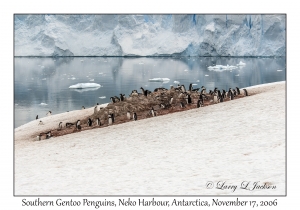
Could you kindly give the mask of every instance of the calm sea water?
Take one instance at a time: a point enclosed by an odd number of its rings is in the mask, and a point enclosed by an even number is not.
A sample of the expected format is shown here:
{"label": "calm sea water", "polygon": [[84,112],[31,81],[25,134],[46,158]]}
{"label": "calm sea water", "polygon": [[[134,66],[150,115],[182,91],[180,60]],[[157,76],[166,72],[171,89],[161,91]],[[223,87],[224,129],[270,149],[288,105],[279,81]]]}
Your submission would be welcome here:
{"label": "calm sea water", "polygon": [[[190,83],[195,84],[194,88],[204,85],[207,90],[212,89],[216,87],[227,90],[231,87],[243,87],[286,80],[286,58],[242,58],[190,57],[172,58],[168,57],[152,58],[94,57],[76,57],[72,58],[15,58],[14,79],[14,98],[15,112],[14,127],[18,127],[30,121],[35,120],[36,115],[43,118],[50,109],[54,115],[68,111],[81,109],[82,106],[89,107],[99,104],[110,102],[110,96],[119,96],[120,92],[128,96],[134,88],[140,92],[140,86],[152,91],[157,87],[164,87],[169,89],[170,85],[178,86],[173,81],[178,81],[188,87]],[[221,65],[236,65],[241,61],[246,64],[232,71],[226,70],[221,72],[208,70],[208,66]],[[78,83],[97,83],[101,85],[101,88],[81,89],[69,89],[70,86]],[[147,80],[158,77],[167,78],[171,79],[168,83],[150,82]]]}

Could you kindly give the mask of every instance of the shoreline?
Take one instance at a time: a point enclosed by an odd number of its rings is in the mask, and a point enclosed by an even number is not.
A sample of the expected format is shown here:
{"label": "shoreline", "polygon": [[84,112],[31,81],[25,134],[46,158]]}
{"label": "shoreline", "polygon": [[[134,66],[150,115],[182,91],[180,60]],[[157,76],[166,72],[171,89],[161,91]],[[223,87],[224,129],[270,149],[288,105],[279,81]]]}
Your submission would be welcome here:
{"label": "shoreline", "polygon": [[[15,130],[15,195],[170,195],[285,195],[285,159],[286,155],[285,134],[285,94],[286,81],[278,82],[249,87],[247,89],[250,96],[239,99],[213,105],[136,121],[119,124],[98,129],[93,129],[39,141],[32,141],[26,138],[28,132],[34,132],[35,121],[26,124],[21,129]],[[258,182],[262,185],[267,183],[277,188],[272,190],[233,190],[207,189],[204,185],[209,181],[215,183],[224,182],[228,185],[240,185],[243,181]],[[89,115],[93,114],[93,107],[88,109],[75,111],[46,117],[50,121],[65,119],[70,116],[77,118],[74,113]]]}

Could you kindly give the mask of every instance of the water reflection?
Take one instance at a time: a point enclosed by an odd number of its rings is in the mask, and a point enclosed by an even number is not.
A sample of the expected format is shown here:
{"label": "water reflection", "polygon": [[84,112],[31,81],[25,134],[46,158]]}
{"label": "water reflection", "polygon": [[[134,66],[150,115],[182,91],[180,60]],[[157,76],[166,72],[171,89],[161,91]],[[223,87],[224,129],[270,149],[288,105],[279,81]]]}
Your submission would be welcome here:
{"label": "water reflection", "polygon": [[[187,57],[169,58],[165,57],[151,58],[97,57],[69,57],[67,58],[15,58],[14,91],[15,107],[15,128],[34,119],[37,114],[43,118],[49,109],[55,114],[73,110],[81,109],[82,106],[89,107],[93,106],[97,103],[108,103],[111,96],[117,96],[121,93],[128,95],[133,89],[140,90],[140,86],[152,91],[158,87],[163,87],[168,88],[172,85],[176,86],[175,80],[188,87],[190,83],[197,84],[198,87],[205,86],[208,90],[216,87],[227,90],[231,87],[243,87],[285,80],[286,70],[286,63],[285,58],[249,58]],[[101,84],[100,88],[89,90],[84,89],[80,90],[70,90],[69,86],[79,83],[92,83]],[[208,66],[221,65],[229,65],[237,66],[241,61],[247,65],[240,66],[236,69],[221,71],[214,71],[208,70]],[[170,78],[169,83],[148,82],[152,78]],[[41,102],[48,105],[41,106]]]}

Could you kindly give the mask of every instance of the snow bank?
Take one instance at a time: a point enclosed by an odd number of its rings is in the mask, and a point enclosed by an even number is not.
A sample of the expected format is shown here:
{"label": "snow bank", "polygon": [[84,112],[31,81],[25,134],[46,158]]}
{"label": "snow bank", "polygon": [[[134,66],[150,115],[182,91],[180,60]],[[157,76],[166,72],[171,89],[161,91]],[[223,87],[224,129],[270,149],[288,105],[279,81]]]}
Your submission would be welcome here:
{"label": "snow bank", "polygon": [[77,89],[92,88],[97,88],[101,87],[101,85],[96,83],[79,83],[75,85],[72,85],[68,88],[73,89]]}

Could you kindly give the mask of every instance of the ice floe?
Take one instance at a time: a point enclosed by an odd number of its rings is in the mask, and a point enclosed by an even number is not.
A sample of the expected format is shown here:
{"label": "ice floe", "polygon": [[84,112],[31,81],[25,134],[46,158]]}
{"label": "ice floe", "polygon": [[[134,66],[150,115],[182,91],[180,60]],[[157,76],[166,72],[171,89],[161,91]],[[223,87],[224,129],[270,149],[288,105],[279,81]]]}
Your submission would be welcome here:
{"label": "ice floe", "polygon": [[102,99],[105,99],[107,97],[105,96],[102,96],[98,98]]}
{"label": "ice floe", "polygon": [[229,70],[233,70],[238,68],[239,67],[235,66],[230,65],[230,67],[227,63],[227,66],[220,65],[210,66],[209,65],[208,70],[220,71]]}
{"label": "ice floe", "polygon": [[101,85],[96,83],[79,83],[75,85],[72,85],[68,88],[73,89],[77,89],[92,88],[97,88],[101,87]]}
{"label": "ice floe", "polygon": [[174,81],[175,84],[180,84],[180,82],[178,81]]}
{"label": "ice floe", "polygon": [[49,104],[43,103],[39,104],[42,105],[47,105]]}
{"label": "ice floe", "polygon": [[237,65],[238,66],[245,66],[246,64],[247,63],[243,63],[241,60]]}
{"label": "ice floe", "polygon": [[168,78],[152,78],[154,79],[149,79],[149,82],[160,82],[167,83],[171,80]]}

